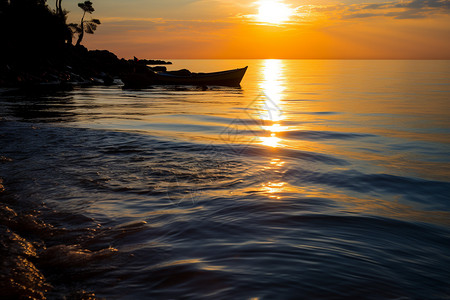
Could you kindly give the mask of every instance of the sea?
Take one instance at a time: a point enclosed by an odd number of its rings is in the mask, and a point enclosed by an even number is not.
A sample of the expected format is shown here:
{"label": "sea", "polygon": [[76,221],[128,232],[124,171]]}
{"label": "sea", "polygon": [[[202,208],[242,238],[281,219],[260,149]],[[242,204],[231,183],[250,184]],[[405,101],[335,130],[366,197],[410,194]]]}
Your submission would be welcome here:
{"label": "sea", "polygon": [[0,175],[4,189],[0,201],[20,215],[32,218],[17,234],[34,245],[38,252],[35,264],[51,287],[45,296],[53,300],[84,291],[108,299],[450,299],[450,61],[423,60],[172,60],[171,70],[186,69],[196,72],[209,72],[249,66],[240,87],[157,86],[136,90],[123,89],[121,85],[76,87],[71,91],[38,92],[0,89]]}

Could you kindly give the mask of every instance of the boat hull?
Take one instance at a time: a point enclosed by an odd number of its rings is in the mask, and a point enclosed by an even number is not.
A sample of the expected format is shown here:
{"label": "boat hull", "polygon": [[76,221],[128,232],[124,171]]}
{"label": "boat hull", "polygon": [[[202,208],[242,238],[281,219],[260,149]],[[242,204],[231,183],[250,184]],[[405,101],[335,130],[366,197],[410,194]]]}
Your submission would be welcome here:
{"label": "boat hull", "polygon": [[178,75],[167,72],[142,74],[133,73],[123,77],[122,79],[127,87],[143,87],[153,85],[188,85],[205,86],[209,85],[226,86],[239,86],[246,72],[247,67],[244,68],[211,73],[192,73],[188,75]]}

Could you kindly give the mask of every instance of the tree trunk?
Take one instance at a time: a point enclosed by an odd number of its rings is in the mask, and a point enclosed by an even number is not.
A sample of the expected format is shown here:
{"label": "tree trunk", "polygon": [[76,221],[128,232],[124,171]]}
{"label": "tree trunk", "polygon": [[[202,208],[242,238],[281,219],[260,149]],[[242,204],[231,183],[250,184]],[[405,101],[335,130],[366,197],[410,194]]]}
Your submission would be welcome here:
{"label": "tree trunk", "polygon": [[76,43],[76,46],[80,46],[82,40],[84,36],[84,19],[86,12],[84,12],[83,17],[82,16],[80,27],[81,27],[81,31],[78,37],[78,39]]}
{"label": "tree trunk", "polygon": [[63,16],[63,12],[62,5],[61,4],[62,0],[59,0],[59,6],[58,4],[59,10],[59,14],[62,18]]}
{"label": "tree trunk", "polygon": [[82,40],[84,36],[84,22],[82,22],[81,25],[81,32],[78,37],[76,44],[76,46],[79,46],[80,45]]}

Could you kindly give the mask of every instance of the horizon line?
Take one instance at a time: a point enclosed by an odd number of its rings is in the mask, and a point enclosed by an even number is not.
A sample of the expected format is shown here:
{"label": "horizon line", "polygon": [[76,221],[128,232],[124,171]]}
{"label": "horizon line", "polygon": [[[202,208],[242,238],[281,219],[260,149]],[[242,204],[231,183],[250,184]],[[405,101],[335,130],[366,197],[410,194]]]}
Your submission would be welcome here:
{"label": "horizon line", "polygon": [[171,60],[169,59],[176,60],[450,60],[450,56],[449,58],[172,58],[166,57],[168,58],[140,58],[138,59],[159,60]]}

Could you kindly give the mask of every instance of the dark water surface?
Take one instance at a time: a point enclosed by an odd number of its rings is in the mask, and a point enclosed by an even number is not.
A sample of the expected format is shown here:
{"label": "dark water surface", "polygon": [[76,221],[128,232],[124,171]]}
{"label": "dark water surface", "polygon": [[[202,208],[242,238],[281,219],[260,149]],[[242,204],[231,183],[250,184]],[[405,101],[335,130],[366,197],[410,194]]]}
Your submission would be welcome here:
{"label": "dark water surface", "polygon": [[109,299],[188,298],[199,299],[449,299],[450,292],[450,61],[190,60],[174,61],[174,68],[188,68],[194,71],[207,71],[250,66],[241,88],[211,87],[206,91],[193,87],[157,87],[146,90],[123,90],[119,87],[91,87],[47,95],[23,94],[5,90],[1,95],[0,148],[0,174],[7,190],[5,196],[18,210],[32,207],[48,225],[48,235],[42,238],[50,250],[42,269],[55,288],[48,296],[57,298],[67,290],[86,289]]}

